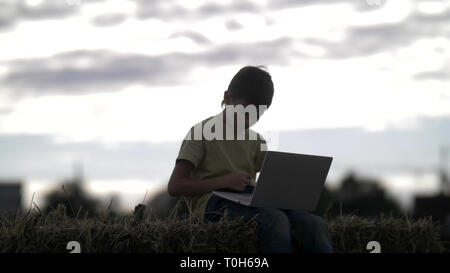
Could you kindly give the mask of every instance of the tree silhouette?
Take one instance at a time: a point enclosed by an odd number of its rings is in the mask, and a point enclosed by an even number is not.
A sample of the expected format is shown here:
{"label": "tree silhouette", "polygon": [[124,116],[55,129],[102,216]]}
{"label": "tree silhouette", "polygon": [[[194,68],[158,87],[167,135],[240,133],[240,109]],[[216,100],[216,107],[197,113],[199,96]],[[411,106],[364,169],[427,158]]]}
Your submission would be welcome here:
{"label": "tree silhouette", "polygon": [[358,178],[354,172],[349,172],[343,179],[340,188],[334,192],[324,188],[316,213],[321,214],[327,214],[330,216],[334,216],[342,214],[355,214],[360,216],[373,217],[383,214],[391,214],[394,216],[398,216],[402,214],[398,204],[386,196],[385,190],[380,186],[380,182],[378,180]]}
{"label": "tree silhouette", "polygon": [[48,211],[56,208],[60,204],[64,204],[66,208],[67,215],[71,217],[90,217],[98,215],[98,208],[100,204],[100,201],[89,196],[83,188],[82,182],[79,178],[74,178],[63,181],[63,186],[60,188],[53,191],[46,195],[45,199],[46,201],[46,206],[45,210]]}

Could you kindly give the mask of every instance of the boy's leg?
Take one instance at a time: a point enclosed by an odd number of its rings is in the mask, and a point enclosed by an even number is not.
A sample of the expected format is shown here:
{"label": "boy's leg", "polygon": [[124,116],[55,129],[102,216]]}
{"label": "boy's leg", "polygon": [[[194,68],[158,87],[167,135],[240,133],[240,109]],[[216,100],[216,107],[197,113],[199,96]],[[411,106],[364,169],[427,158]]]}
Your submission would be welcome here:
{"label": "boy's leg", "polygon": [[243,217],[245,221],[247,221],[253,218],[258,222],[259,251],[263,253],[274,252],[292,252],[290,229],[289,221],[285,213],[278,209],[249,207],[215,196],[212,196],[207,205],[205,217],[205,221],[218,221],[224,214],[226,209],[229,220],[238,217]]}
{"label": "boy's leg", "polygon": [[298,242],[304,252],[310,252],[333,253],[333,245],[326,221],[321,217],[307,212],[302,210],[283,210],[286,214],[290,222],[291,226],[292,237]]}

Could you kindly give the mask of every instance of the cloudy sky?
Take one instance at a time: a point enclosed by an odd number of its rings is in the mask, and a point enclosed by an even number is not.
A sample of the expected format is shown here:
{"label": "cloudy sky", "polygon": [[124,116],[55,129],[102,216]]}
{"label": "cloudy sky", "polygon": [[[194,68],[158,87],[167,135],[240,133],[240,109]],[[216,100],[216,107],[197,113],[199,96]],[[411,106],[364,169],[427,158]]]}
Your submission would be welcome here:
{"label": "cloudy sky", "polygon": [[436,173],[440,146],[450,143],[450,1],[384,0],[282,0],[248,1],[159,0],[151,1],[123,0],[0,0],[0,180],[18,178],[27,182],[25,190],[28,197],[35,191],[38,199],[52,185],[71,174],[74,163],[81,163],[91,191],[104,196],[113,193],[121,193],[124,206],[132,206],[137,198],[164,186],[170,174],[182,139],[193,124],[220,111],[220,102],[231,78],[243,65],[267,65],[275,84],[273,105],[254,128],[269,138],[269,149],[334,156],[328,183],[335,185],[348,170],[355,170],[362,176],[378,177],[389,192],[405,201],[415,193],[435,192],[438,187]]}

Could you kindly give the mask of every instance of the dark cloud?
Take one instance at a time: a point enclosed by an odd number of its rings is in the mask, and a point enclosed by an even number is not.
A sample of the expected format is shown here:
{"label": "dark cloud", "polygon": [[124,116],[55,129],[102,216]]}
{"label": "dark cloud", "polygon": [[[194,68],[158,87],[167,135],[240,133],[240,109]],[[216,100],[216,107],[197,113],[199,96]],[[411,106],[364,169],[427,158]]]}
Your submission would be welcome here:
{"label": "dark cloud", "polygon": [[296,0],[272,0],[268,2],[268,9],[272,10],[292,8],[297,8],[310,6],[315,5],[320,5],[343,4],[348,4],[352,6],[355,10],[363,12],[368,11],[372,11],[381,8],[386,4],[387,0],[300,0],[302,1]]}
{"label": "dark cloud", "polygon": [[12,27],[14,24],[16,19],[14,17],[16,16],[14,16],[11,3],[7,2],[0,2],[0,31]]}
{"label": "dark cloud", "polygon": [[[80,5],[71,5],[69,1],[76,2],[76,0],[44,0],[35,5],[29,5],[26,0],[12,0],[8,1],[4,1],[0,2],[0,31],[4,31],[14,27],[18,23],[24,21],[32,21],[52,19],[63,19],[70,16],[74,16],[79,14],[82,7],[93,3],[105,2],[107,0],[80,0]],[[94,23],[98,23],[95,20]]]}
{"label": "dark cloud", "polygon": [[[0,31],[13,27],[19,22],[24,21],[31,20],[54,19],[58,19],[79,13],[80,6],[74,5],[68,5],[65,0],[44,0],[39,4],[34,6],[28,5],[25,0],[16,0],[12,1],[0,2]],[[87,2],[93,2],[93,0],[84,0]]]}
{"label": "dark cloud", "polygon": [[[52,93],[79,94],[99,92],[111,92],[131,84],[144,84],[152,86],[171,86],[185,83],[189,76],[189,72],[197,66],[214,67],[232,64],[264,64],[268,65],[277,64],[282,65],[289,61],[292,47],[291,38],[281,38],[276,40],[251,43],[232,43],[219,46],[200,53],[175,53],[153,56],[134,54],[121,54],[104,51],[78,51],[56,55],[49,58],[23,59],[6,62],[10,70],[7,75],[0,79],[0,84],[14,91],[10,95],[17,97],[25,95],[39,95]],[[87,62],[86,67],[76,66],[81,61]]]}
{"label": "dark cloud", "polygon": [[115,13],[111,14],[106,14],[97,16],[92,19],[91,22],[94,26],[101,27],[107,27],[114,26],[120,24],[126,20],[127,16],[126,14],[118,13]]}
{"label": "dark cloud", "polygon": [[[120,88],[128,84],[137,83],[146,83],[156,85],[168,85],[179,82],[180,74],[180,68],[167,62],[161,57],[153,57],[134,54],[135,55],[116,54],[111,52],[97,51],[77,51],[58,55],[51,58],[42,58],[16,61],[11,64],[12,71],[1,80],[2,83],[14,89],[13,96],[19,96],[25,94],[32,94],[37,95],[49,93],[56,93],[79,94],[101,92],[108,92],[115,88]],[[75,65],[79,60],[88,60],[88,67],[80,68]],[[52,63],[58,63],[58,67],[52,66]],[[174,54],[173,59],[178,54]]]}
{"label": "dark cloud", "polygon": [[448,29],[450,22],[450,9],[443,14],[439,15],[428,15],[415,12],[411,14],[401,22],[391,23],[386,23],[369,26],[350,27],[346,32],[346,36],[342,41],[332,42],[324,40],[310,38],[305,40],[307,43],[325,48],[327,52],[324,58],[347,58],[365,56],[396,49],[407,46],[417,40],[425,38],[441,37],[449,37],[450,33]]}
{"label": "dark cloud", "polygon": [[241,0],[239,1],[234,1],[231,3],[226,5],[215,3],[207,3],[195,9],[188,9],[177,4],[176,2],[172,1],[173,4],[168,5],[165,1],[154,1],[135,1],[138,5],[137,12],[137,18],[141,19],[156,18],[164,20],[194,19],[196,20],[221,15],[233,14],[241,12],[258,13],[264,8],[256,4],[258,2],[253,2],[245,0]]}
{"label": "dark cloud", "polygon": [[[305,0],[301,1],[293,0],[273,0],[266,6],[261,5],[256,1],[240,0],[227,4],[211,3],[207,3],[196,9],[188,9],[180,5],[179,1],[169,0],[129,0],[136,3],[137,7],[136,18],[141,19],[157,18],[166,21],[185,19],[201,19],[216,16],[220,16],[242,12],[257,14],[264,10],[272,10],[321,4],[348,3],[353,5],[359,11],[372,10],[380,6],[368,5],[364,0]],[[94,2],[103,2],[106,0],[80,0],[80,5],[69,5],[67,0],[45,0],[37,5],[33,6],[28,5],[26,0],[13,0],[0,3],[0,31],[14,27],[18,22],[30,20],[57,19],[79,14],[80,8]],[[126,20],[126,16],[114,17],[100,15],[100,16],[91,22],[96,26],[107,26],[121,23]],[[383,4],[386,0],[380,0]],[[379,1],[377,0],[366,0],[369,1]]]}
{"label": "dark cloud", "polygon": [[304,0],[300,1],[296,0],[273,0],[266,6],[259,4],[258,1],[250,1],[246,0],[234,1],[228,4],[221,4],[214,2],[207,3],[195,9],[189,9],[179,5],[177,1],[171,0],[165,0],[143,1],[135,0],[137,7],[137,12],[136,17],[139,19],[157,18],[166,21],[185,19],[193,19],[197,20],[215,16],[225,16],[243,12],[255,14],[260,14],[264,11],[272,11],[287,8],[336,3],[347,3],[353,5],[357,11],[369,11],[382,7],[387,0],[366,0],[369,1],[380,1],[381,5],[369,5],[363,0]]}

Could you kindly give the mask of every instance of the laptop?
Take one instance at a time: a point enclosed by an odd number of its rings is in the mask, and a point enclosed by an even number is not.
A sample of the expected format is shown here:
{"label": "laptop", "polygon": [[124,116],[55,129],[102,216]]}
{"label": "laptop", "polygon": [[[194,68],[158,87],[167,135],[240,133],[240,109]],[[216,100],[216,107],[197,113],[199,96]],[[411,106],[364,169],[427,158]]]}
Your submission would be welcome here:
{"label": "laptop", "polygon": [[272,151],[267,151],[263,164],[256,183],[256,187],[248,187],[244,192],[234,192],[223,190],[212,191],[215,195],[247,206],[258,207],[264,207],[284,209],[299,209],[309,211],[315,211],[327,176],[332,162],[333,157]]}

